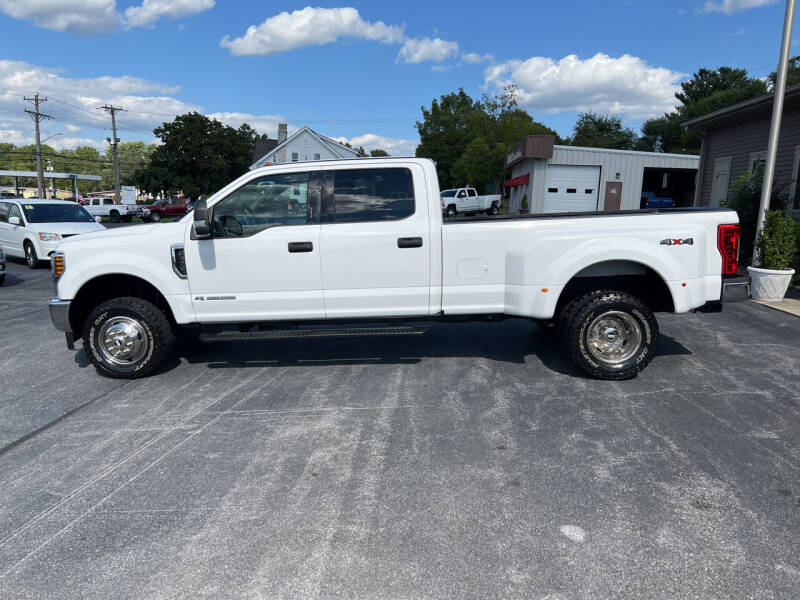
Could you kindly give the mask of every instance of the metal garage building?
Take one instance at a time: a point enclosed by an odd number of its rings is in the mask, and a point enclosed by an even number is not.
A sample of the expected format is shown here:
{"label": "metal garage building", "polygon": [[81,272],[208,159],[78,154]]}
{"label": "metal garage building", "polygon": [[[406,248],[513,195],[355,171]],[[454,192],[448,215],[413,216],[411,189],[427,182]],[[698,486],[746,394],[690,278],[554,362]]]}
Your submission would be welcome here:
{"label": "metal garage building", "polygon": [[692,206],[699,162],[699,156],[554,145],[554,136],[527,136],[506,156],[505,167],[512,169],[512,178],[503,185],[510,190],[509,204],[511,213],[519,212],[524,196],[530,213],[544,213],[625,210],[643,208],[650,202],[651,206]]}

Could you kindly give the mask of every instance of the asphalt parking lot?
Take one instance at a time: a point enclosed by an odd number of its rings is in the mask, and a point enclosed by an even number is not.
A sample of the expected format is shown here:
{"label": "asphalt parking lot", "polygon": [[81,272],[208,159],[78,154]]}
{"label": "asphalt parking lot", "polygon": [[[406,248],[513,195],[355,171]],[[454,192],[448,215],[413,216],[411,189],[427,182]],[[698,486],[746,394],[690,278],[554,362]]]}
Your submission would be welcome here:
{"label": "asphalt parking lot", "polygon": [[659,355],[635,381],[605,382],[583,379],[556,346],[552,335],[529,323],[436,325],[420,339],[304,340],[184,347],[164,372],[145,380],[119,382],[98,377],[81,350],[70,352],[50,324],[46,305],[53,292],[46,269],[31,271],[14,261],[0,295],[0,598],[447,598],[795,598],[800,590],[800,319],[745,301],[729,304],[722,314],[658,315],[663,334]]}

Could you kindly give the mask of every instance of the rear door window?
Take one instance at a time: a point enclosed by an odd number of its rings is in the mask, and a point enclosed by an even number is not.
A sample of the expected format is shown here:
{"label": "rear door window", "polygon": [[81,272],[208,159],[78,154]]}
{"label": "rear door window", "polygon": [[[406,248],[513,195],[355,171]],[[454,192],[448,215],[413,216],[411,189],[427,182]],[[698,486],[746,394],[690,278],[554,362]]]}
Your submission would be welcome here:
{"label": "rear door window", "polygon": [[412,174],[407,168],[386,168],[384,169],[364,169],[338,170],[334,172],[333,202],[334,214],[332,219],[336,222],[363,222],[401,220],[413,215],[415,211],[415,203]]}

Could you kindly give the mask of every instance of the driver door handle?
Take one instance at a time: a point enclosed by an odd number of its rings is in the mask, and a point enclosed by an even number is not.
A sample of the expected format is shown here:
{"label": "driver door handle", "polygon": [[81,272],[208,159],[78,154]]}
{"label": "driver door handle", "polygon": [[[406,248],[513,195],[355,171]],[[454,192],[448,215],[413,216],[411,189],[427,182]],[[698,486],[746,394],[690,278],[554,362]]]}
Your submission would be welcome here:
{"label": "driver door handle", "polygon": [[288,242],[288,250],[290,253],[294,253],[313,252],[313,242]]}

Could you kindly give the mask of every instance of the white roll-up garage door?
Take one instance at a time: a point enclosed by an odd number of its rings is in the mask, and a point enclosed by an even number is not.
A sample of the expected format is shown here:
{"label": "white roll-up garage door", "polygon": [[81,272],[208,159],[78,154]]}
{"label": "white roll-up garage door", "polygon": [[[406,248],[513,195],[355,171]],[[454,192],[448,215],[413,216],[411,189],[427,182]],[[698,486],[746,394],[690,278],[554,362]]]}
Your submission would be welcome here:
{"label": "white roll-up garage door", "polygon": [[592,211],[597,210],[600,173],[600,166],[562,165],[548,165],[546,169],[544,209],[544,213],[563,212]]}

